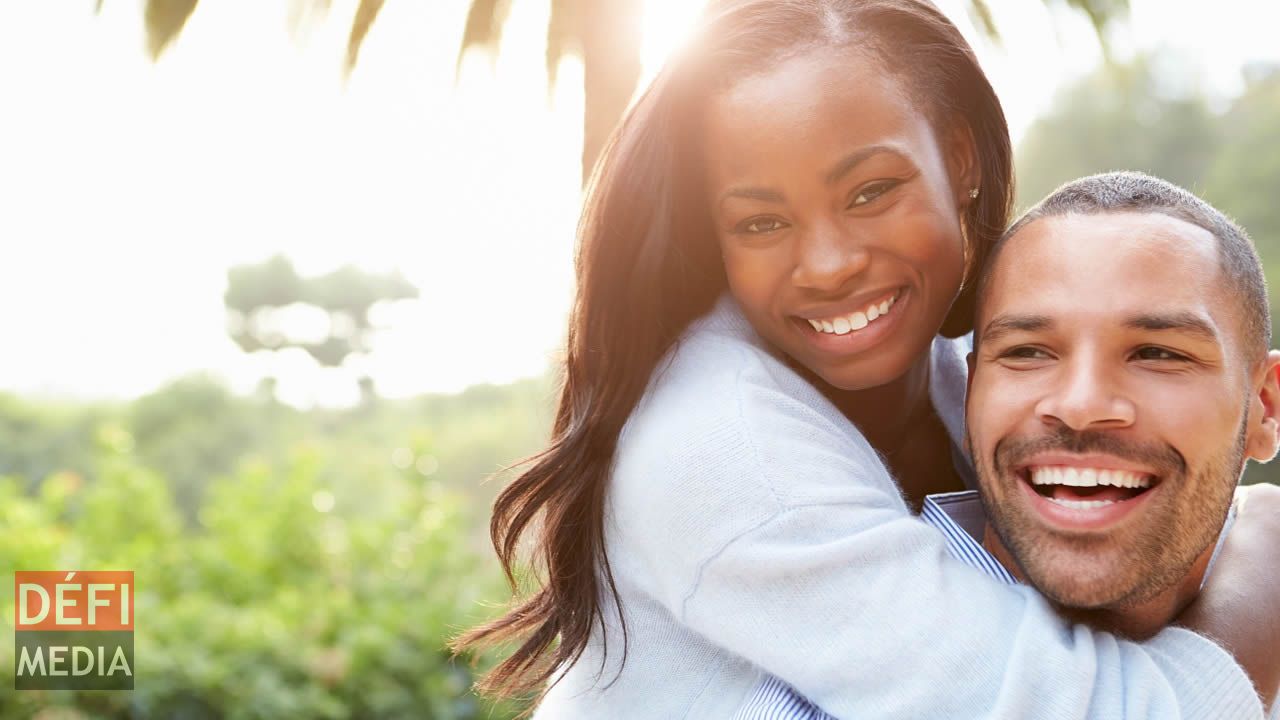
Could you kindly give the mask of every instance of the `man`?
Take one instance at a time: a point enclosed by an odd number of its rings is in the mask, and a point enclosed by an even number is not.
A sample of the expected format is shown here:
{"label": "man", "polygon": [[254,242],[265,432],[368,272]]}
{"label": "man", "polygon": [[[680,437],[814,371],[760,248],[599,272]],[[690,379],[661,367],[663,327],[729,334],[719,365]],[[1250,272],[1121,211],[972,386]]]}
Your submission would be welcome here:
{"label": "man", "polygon": [[[1280,353],[1270,350],[1270,317],[1261,265],[1247,236],[1222,214],[1189,193],[1166,182],[1135,173],[1113,173],[1080,179],[1060,188],[1018,221],[998,245],[981,281],[966,408],[967,448],[977,473],[981,508],[970,492],[927,498],[922,518],[944,530],[951,554],[999,578],[1031,583],[1070,618],[1134,638],[1149,636],[1174,619],[1199,592],[1228,520],[1233,495],[1248,458],[1267,463],[1275,454],[1280,436]],[[761,684],[740,718],[823,718],[828,716],[773,678]]]}

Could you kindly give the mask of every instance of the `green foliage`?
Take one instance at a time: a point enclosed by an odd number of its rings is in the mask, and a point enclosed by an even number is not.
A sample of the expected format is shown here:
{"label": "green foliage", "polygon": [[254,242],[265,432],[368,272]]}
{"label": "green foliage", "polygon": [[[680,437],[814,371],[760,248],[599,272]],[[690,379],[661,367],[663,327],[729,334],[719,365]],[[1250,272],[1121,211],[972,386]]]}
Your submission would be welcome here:
{"label": "green foliage", "polygon": [[1204,98],[1188,88],[1165,87],[1161,80],[1167,76],[1154,58],[1142,58],[1130,65],[1105,67],[1060,92],[1051,112],[1033,123],[1018,149],[1018,207],[1025,209],[1068,180],[1090,174],[1119,169],[1139,170],[1193,189],[1201,189],[1220,143],[1220,120],[1213,116]]}
{"label": "green foliage", "polygon": [[[163,478],[143,465],[132,451],[101,451],[95,481],[86,484],[68,473],[49,477],[32,496],[12,477],[0,482],[0,565],[17,569],[131,569],[135,571],[137,672],[134,692],[20,692],[0,687],[0,718],[23,718],[62,709],[75,718],[461,718],[510,716],[512,708],[489,708],[470,694],[470,665],[451,661],[444,644],[465,621],[476,620],[476,599],[498,595],[497,575],[460,542],[465,518],[459,496],[416,472],[387,468],[379,474],[326,480],[324,471],[336,452],[301,445],[280,465],[248,461],[234,474],[211,483],[200,511],[200,527],[186,531]],[[0,608],[9,637],[0,639],[0,672],[13,674],[12,598],[6,595]],[[388,501],[374,505],[360,501],[371,485]]]}
{"label": "green foliage", "polygon": [[1280,263],[1280,205],[1275,199],[1280,190],[1280,70],[1255,76],[1242,96],[1221,121],[1224,136],[1230,139],[1219,150],[1205,186],[1206,198],[1223,208],[1227,208],[1267,252],[1263,259]]}

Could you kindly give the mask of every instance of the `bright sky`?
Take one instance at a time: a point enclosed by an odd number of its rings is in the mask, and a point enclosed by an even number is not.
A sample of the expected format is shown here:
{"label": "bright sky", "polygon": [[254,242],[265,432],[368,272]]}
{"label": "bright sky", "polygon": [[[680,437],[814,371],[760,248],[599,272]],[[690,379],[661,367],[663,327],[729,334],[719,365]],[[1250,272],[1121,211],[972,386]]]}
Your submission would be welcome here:
{"label": "bright sky", "polygon": [[[191,371],[210,370],[246,391],[269,369],[279,374],[284,399],[297,404],[350,402],[356,392],[348,374],[321,371],[304,355],[246,356],[224,335],[222,299],[227,267],[285,252],[306,272],[321,272],[350,261],[378,271],[398,265],[422,290],[422,299],[385,313],[394,322],[369,363],[380,391],[393,397],[539,374],[558,350],[572,289],[571,258],[577,210],[582,101],[580,64],[564,62],[559,88],[548,94],[542,60],[549,0],[516,0],[497,60],[478,53],[467,57],[455,88],[453,68],[467,0],[388,0],[365,44],[358,70],[344,83],[340,66],[355,0],[333,0],[329,15],[291,32],[288,17],[292,0],[202,1],[177,43],[154,65],[145,54],[141,0],[107,0],[100,16],[93,13],[94,0],[0,3],[0,243],[0,305],[5,341],[0,388],[44,395],[129,398]],[[1133,23],[1116,36],[1119,56],[1147,47],[1179,48],[1204,62],[1198,78],[1220,97],[1239,91],[1239,65],[1255,59],[1279,60],[1280,6],[1248,0],[1219,0],[1211,14],[1195,0],[1133,0]],[[1057,85],[1091,70],[1100,56],[1090,28],[1079,18],[1026,0],[990,0],[1006,39],[1001,50],[977,42],[1017,136],[1049,102]],[[698,0],[647,0],[645,63],[651,75],[697,11]],[[961,0],[938,0],[975,41]]]}

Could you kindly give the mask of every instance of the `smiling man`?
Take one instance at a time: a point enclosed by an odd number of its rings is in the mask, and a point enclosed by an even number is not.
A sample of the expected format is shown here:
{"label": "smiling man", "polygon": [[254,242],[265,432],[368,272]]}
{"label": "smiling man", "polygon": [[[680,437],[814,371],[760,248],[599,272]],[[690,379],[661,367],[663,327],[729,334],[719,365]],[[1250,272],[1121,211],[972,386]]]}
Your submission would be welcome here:
{"label": "smiling man", "polygon": [[1010,570],[1078,619],[1131,636],[1145,637],[1169,622],[1198,592],[1247,458],[1270,461],[1277,447],[1277,353],[1270,352],[1268,302],[1260,265],[1249,239],[1219,212],[1181,188],[1138,173],[1114,173],[1080,179],[1059,189],[1012,227],[988,267],[978,311],[967,408],[969,441],[988,522],[983,544]]}
{"label": "smiling man", "polygon": [[[997,246],[981,280],[966,408],[967,443],[980,490],[927,497],[921,518],[943,530],[951,555],[1002,580],[1034,584],[1065,616],[1130,637],[1146,638],[1174,620],[1200,591],[1231,514],[1233,496],[1248,459],[1269,462],[1280,443],[1280,353],[1271,350],[1269,305],[1260,262],[1249,238],[1225,216],[1190,193],[1164,181],[1136,173],[1111,173],[1079,179],[1057,190],[1014,224]],[[776,678],[764,678],[735,720],[829,720],[827,715]],[[1280,720],[1280,702],[1270,717]]]}

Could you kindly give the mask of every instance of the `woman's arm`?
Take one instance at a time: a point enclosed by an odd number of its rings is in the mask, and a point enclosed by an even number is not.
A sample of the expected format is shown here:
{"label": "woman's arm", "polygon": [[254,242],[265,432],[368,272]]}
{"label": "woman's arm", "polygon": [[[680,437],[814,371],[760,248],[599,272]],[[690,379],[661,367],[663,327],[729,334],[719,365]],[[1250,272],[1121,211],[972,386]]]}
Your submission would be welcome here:
{"label": "woman's arm", "polygon": [[1214,570],[1199,597],[1179,618],[1179,624],[1217,641],[1237,659],[1259,690],[1265,706],[1274,703],[1280,684],[1280,600],[1280,489],[1271,484],[1241,488],[1236,521],[1228,535]]}
{"label": "woman's arm", "polygon": [[[644,576],[637,581],[681,623],[725,650],[777,676],[836,717],[942,718],[973,717],[1244,720],[1261,717],[1262,707],[1249,679],[1225,649],[1188,629],[1171,628],[1140,644],[1063,621],[1034,589],[1006,586],[948,556],[940,533],[908,513],[897,488],[869,446],[818,396],[798,397],[804,389],[778,389],[773,382],[785,370],[738,368],[733,385],[690,373],[654,395],[625,433],[614,475],[611,551],[634,553]],[[1257,615],[1267,615],[1267,598],[1252,597]]]}

